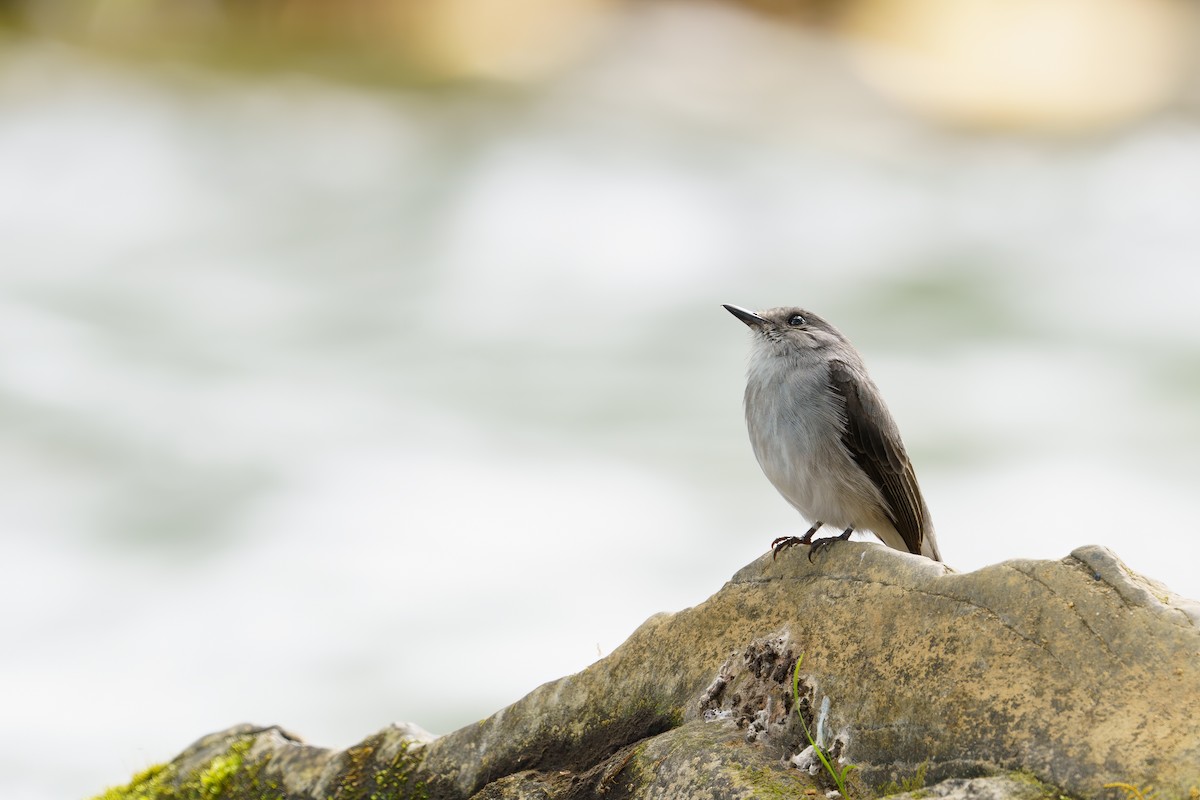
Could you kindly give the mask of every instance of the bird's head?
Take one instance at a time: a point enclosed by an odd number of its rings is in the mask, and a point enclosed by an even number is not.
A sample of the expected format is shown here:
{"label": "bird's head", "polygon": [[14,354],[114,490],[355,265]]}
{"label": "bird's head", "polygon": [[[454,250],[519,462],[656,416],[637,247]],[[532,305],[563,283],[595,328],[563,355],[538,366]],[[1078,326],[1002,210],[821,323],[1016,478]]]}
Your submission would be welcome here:
{"label": "bird's head", "polygon": [[823,351],[846,343],[845,337],[829,323],[812,312],[796,307],[782,307],[756,312],[725,303],[724,308],[747,325],[755,335],[757,341],[768,345],[781,354],[811,351]]}

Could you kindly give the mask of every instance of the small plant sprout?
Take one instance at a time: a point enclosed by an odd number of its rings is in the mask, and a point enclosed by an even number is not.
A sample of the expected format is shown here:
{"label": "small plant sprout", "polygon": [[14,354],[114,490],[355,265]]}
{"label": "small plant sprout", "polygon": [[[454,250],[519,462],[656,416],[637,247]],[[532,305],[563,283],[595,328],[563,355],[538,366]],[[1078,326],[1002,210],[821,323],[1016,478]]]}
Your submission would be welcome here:
{"label": "small plant sprout", "polygon": [[846,785],[846,779],[852,769],[856,769],[855,765],[849,764],[843,767],[840,771],[835,768],[829,757],[819,745],[808,728],[800,709],[800,671],[803,658],[803,653],[797,660],[793,673],[792,690],[794,705],[806,737],[819,760],[833,780],[840,794],[846,800],[851,800]]}

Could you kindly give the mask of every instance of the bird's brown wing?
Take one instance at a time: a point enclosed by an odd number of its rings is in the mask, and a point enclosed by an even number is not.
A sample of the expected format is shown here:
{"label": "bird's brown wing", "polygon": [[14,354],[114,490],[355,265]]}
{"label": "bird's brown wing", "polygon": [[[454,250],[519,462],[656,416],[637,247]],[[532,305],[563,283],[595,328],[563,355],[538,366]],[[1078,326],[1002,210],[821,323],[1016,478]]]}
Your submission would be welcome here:
{"label": "bird's brown wing", "polygon": [[925,508],[911,463],[905,451],[897,429],[888,411],[873,392],[861,391],[861,379],[850,366],[838,360],[830,363],[830,386],[843,399],[847,424],[841,439],[855,461],[880,491],[887,505],[887,514],[912,554],[920,554],[925,524]]}

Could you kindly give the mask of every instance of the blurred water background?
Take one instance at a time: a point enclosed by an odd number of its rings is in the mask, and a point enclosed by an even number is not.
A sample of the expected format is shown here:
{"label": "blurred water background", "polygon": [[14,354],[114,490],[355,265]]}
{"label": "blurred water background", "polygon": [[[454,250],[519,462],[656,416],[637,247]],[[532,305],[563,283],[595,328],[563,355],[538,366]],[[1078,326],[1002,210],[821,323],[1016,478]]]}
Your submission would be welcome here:
{"label": "blurred water background", "polygon": [[1194,7],[1170,0],[877,0],[740,4],[541,0],[164,2],[6,2],[0,5],[0,536],[0,795],[10,800],[86,797],[172,755],[201,735],[243,721],[283,725],[319,745],[343,747],[397,719],[450,732],[613,650],[649,615],[699,603],[776,538],[804,526],[757,470],[739,408],[749,334],[719,304],[808,306],[835,321],[863,351],[908,440],[949,564],[962,572],[1013,558],[1062,558],[1078,545],[1098,542],[1183,595],[1200,597],[1195,493],[1200,474],[1200,126]]}

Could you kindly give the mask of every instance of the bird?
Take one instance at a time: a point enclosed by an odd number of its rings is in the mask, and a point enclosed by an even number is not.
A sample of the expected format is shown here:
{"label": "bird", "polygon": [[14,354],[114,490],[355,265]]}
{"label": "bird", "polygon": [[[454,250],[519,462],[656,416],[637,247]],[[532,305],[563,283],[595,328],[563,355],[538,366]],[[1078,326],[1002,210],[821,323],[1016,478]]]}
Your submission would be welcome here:
{"label": "bird", "polygon": [[[812,525],[802,537],[782,536],[772,542],[773,558],[793,545],[811,545],[809,557],[834,542],[847,540],[854,530],[872,533],[890,548],[942,561],[931,517],[896,424],[857,350],[837,328],[815,313],[798,307],[779,307],[757,312],[726,303],[723,307],[749,327],[753,335],[744,400],[746,421],[753,452],[765,475],[784,498]],[[813,536],[826,524],[843,530],[840,535],[813,541]]]}

